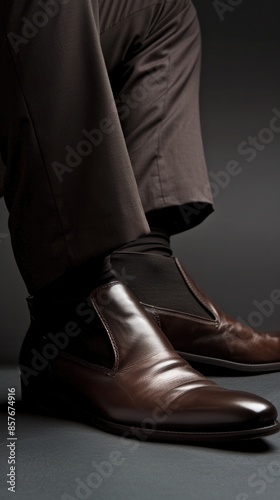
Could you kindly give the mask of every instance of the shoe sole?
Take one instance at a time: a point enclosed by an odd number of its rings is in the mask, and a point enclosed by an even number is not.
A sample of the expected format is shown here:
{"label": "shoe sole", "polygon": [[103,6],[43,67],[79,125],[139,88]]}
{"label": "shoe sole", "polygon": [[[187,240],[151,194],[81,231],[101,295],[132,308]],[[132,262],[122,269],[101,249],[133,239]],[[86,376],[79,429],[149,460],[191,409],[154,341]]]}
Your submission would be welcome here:
{"label": "shoe sole", "polygon": [[[91,414],[75,406],[63,395],[58,394],[52,395],[48,394],[49,398],[49,403],[36,401],[23,397],[22,404],[24,410],[56,417],[64,418],[67,420],[83,422],[89,424],[98,429],[127,438],[137,439],[139,441],[152,441],[159,442],[189,444],[193,443],[202,444],[208,444],[225,443],[235,441],[241,441],[257,439],[272,435],[280,431],[280,423],[276,421],[269,425],[257,428],[240,430],[215,432],[199,432],[195,431],[191,432],[178,431],[155,429],[148,429],[141,427],[130,426],[109,421]],[[71,412],[71,416],[69,419],[69,412]]]}
{"label": "shoe sole", "polygon": [[209,357],[187,353],[181,351],[177,351],[179,355],[185,359],[186,361],[201,364],[212,365],[225,368],[232,370],[246,372],[259,373],[280,371],[280,363],[255,364],[251,364],[239,363],[221,359],[217,358]]}

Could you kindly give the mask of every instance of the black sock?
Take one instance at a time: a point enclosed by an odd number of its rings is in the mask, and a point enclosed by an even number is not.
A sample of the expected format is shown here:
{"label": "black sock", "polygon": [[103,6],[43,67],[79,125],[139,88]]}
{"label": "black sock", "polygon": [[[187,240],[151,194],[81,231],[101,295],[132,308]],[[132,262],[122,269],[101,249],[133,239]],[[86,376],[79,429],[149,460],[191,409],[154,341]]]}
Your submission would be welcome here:
{"label": "black sock", "polygon": [[123,246],[117,252],[127,252],[146,253],[150,253],[168,257],[170,257],[173,255],[170,244],[170,235],[162,229],[153,227],[152,226],[150,234],[143,236],[138,239]]}
{"label": "black sock", "polygon": [[95,288],[96,288],[117,278],[111,266],[110,257],[109,256],[96,259],[76,268],[70,268],[65,274],[46,286],[37,291],[35,295],[37,299],[41,299],[54,301],[59,300],[65,300],[88,295]]}

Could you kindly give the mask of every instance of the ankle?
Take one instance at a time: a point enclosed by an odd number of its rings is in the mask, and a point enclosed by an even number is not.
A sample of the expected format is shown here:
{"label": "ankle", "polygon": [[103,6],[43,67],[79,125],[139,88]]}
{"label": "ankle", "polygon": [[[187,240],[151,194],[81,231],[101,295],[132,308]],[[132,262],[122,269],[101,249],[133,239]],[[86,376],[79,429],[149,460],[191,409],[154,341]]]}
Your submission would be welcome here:
{"label": "ankle", "polygon": [[150,234],[143,236],[136,240],[125,245],[118,250],[118,252],[141,253],[146,253],[158,255],[168,257],[172,257],[172,250],[170,244],[170,235],[164,230],[160,228],[156,227],[151,227],[151,231]]}

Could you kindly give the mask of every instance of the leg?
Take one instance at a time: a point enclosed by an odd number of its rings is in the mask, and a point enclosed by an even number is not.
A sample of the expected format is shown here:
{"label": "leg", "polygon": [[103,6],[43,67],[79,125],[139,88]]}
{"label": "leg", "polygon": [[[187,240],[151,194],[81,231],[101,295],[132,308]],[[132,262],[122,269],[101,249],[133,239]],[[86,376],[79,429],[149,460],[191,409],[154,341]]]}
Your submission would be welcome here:
{"label": "leg", "polygon": [[[1,84],[1,107],[2,118],[0,135],[5,148],[3,155],[7,163],[5,183],[5,198],[10,214],[9,223],[14,253],[20,270],[29,290],[33,292],[59,277],[70,268],[75,268],[85,263],[90,259],[101,256],[149,231],[145,218],[121,129],[100,45],[98,26],[98,1],[84,0],[82,7],[78,0],[55,2],[56,7],[47,13],[39,7],[37,1],[21,0],[15,2],[1,1],[1,57],[2,73],[5,77]],[[127,211],[133,220],[133,225],[128,221]]]}
{"label": "leg", "polygon": [[[143,22],[137,15],[138,3],[131,0],[118,0],[120,7],[116,15],[110,8],[111,0],[100,0],[101,12],[100,19],[101,41],[107,68],[114,93],[122,127],[144,209],[151,226],[156,226],[158,221],[165,224],[171,234],[186,230],[200,223],[212,210],[212,197],[207,172],[201,136],[199,112],[199,90],[201,47],[199,26],[195,10],[190,0],[170,1],[172,2],[144,0],[141,4]],[[123,22],[126,12],[130,12],[132,18],[128,26]],[[120,51],[124,54],[121,61],[112,55]],[[118,38],[117,52],[114,44]]]}

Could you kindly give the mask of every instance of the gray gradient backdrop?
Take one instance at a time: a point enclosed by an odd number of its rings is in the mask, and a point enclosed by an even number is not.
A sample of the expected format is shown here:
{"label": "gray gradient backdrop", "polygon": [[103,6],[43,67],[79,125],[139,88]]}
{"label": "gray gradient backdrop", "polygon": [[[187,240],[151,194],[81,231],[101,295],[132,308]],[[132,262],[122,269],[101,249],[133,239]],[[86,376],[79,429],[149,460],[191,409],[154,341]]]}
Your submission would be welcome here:
{"label": "gray gradient backdrop", "polygon": [[[279,62],[280,44],[279,16],[280,9],[278,0],[254,0],[226,1],[219,4],[236,4],[224,13],[224,20],[220,19],[212,1],[195,0],[203,31],[203,64],[201,94],[201,112],[204,143],[217,211],[197,228],[175,237],[173,241],[175,252],[182,260],[191,274],[216,302],[229,313],[257,325],[262,329],[280,327],[280,304],[273,305],[267,313],[251,314],[258,310],[256,303],[269,299],[272,291],[280,288],[280,273],[279,264],[280,242],[279,218],[280,214],[280,171],[279,167],[280,149],[280,131],[271,137],[261,130],[268,127],[275,107],[279,110],[279,117],[276,125],[280,127],[280,66]],[[25,301],[26,291],[13,258],[7,226],[7,212],[2,199],[0,205],[1,323],[0,360],[8,364],[16,361],[21,342],[28,326],[28,316]],[[255,160],[248,162],[249,155],[240,155],[237,147],[251,136],[257,136],[261,133],[266,142],[261,151],[256,151]],[[238,162],[238,175],[225,177],[218,172],[224,171],[231,160]],[[220,186],[215,175],[219,176]]]}
{"label": "gray gradient backdrop", "polygon": [[[280,10],[279,0],[222,0],[219,5],[237,5],[232,11],[226,11],[224,22],[220,20],[211,0],[195,0],[201,21],[204,42],[201,102],[203,132],[206,154],[215,197],[216,211],[200,227],[174,238],[174,249],[191,273],[211,296],[230,314],[259,322],[262,329],[280,327],[280,304],[272,306],[269,316],[252,314],[256,309],[256,302],[268,300],[273,290],[280,289],[279,251],[280,181],[280,130],[252,162],[238,152],[238,146],[268,126],[273,115],[272,108],[280,109],[280,32],[279,28]],[[95,469],[92,460],[97,464],[107,461],[112,451],[119,451],[125,462],[90,495],[90,500],[255,500],[279,500],[280,468],[280,433],[270,439],[214,447],[178,446],[165,444],[128,442],[80,423],[24,413],[18,405],[16,409],[17,457],[17,488],[15,498],[22,500],[58,500],[74,498],[77,478],[85,481]],[[0,357],[5,364],[16,362],[20,345],[28,325],[28,318],[25,302],[26,292],[13,259],[7,227],[7,213],[1,201],[0,206],[1,315]],[[7,387],[16,387],[16,395],[20,394],[18,374],[14,368],[3,367],[0,374],[0,411],[0,497],[4,500],[12,498],[6,486],[7,460],[6,438],[7,432]],[[230,377],[223,373],[213,379],[229,389],[246,390],[268,398],[280,409],[279,384],[279,373]],[[239,174],[226,179],[222,173],[232,159],[239,163]],[[224,180],[224,187],[219,186],[215,175]]]}

